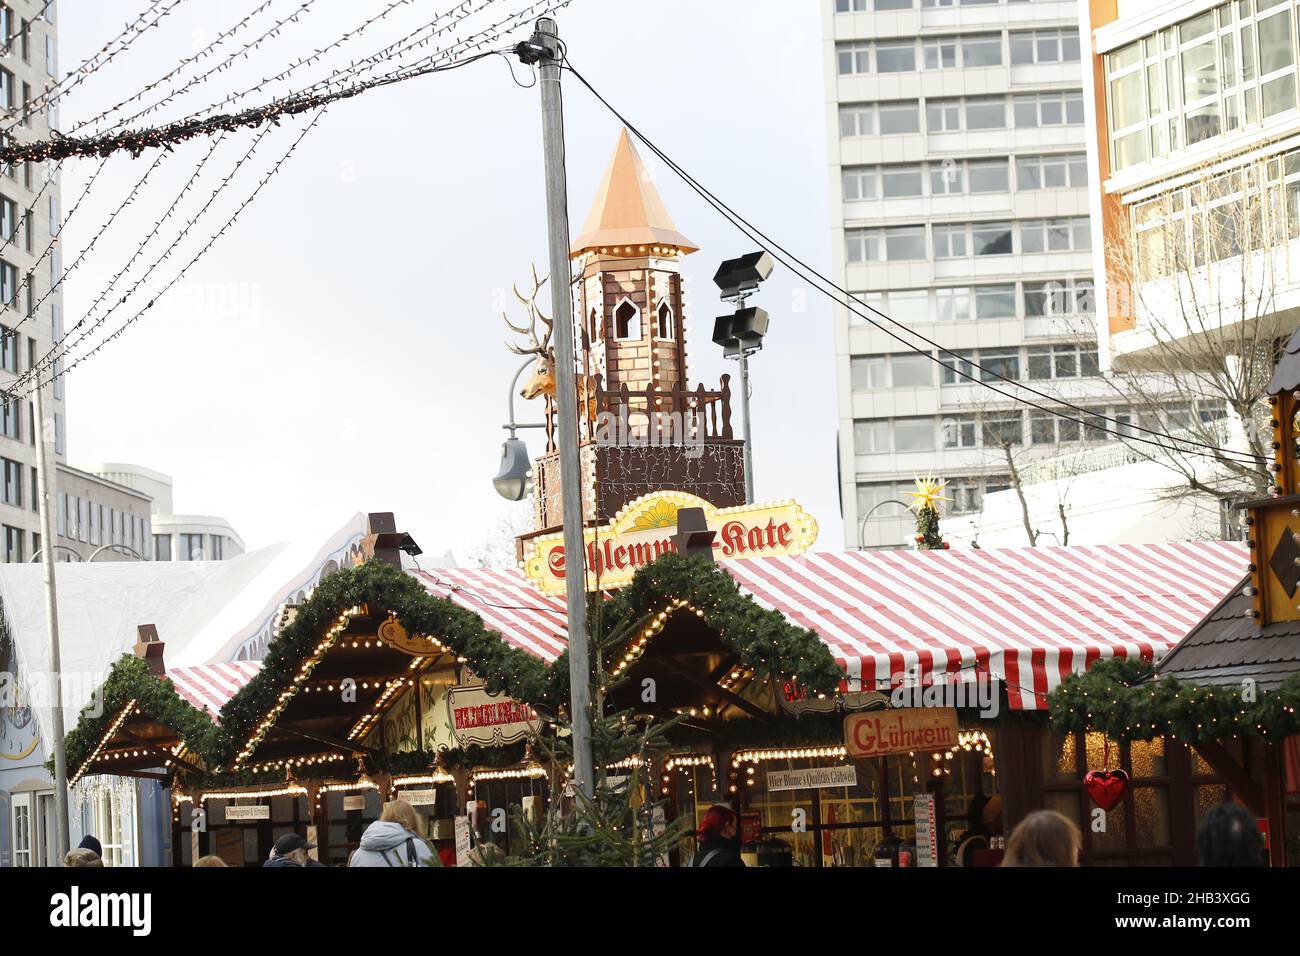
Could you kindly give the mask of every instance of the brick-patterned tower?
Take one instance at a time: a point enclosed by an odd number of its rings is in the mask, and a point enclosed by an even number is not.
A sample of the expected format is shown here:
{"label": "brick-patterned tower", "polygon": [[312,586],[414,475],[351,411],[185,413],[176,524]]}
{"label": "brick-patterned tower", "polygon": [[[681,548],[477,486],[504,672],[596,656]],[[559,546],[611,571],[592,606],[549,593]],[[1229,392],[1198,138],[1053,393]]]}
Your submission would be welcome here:
{"label": "brick-patterned tower", "polygon": [[605,389],[616,391],[623,385],[638,391],[653,383],[658,391],[669,391],[686,381],[683,298],[679,259],[698,248],[677,230],[625,129],[621,134],[583,230],[574,243],[571,254],[581,270],[578,292],[579,314],[582,318],[582,350],[589,363],[586,374],[601,375]]}
{"label": "brick-patterned tower", "polygon": [[[698,248],[678,231],[626,129],[620,135],[585,224],[570,252],[575,265],[575,318],[579,332],[578,375],[585,383],[587,421],[582,436],[585,518],[604,523],[629,501],[656,490],[688,491],[722,508],[744,503],[743,443],[735,438],[731,424],[729,376],[713,391],[688,387],[684,297],[680,260]],[[551,451],[536,462],[537,531],[550,530],[561,523],[557,456]],[[599,441],[592,421],[602,417],[626,419],[634,438],[629,442]],[[685,431],[671,440],[642,443],[651,417],[672,419]]]}

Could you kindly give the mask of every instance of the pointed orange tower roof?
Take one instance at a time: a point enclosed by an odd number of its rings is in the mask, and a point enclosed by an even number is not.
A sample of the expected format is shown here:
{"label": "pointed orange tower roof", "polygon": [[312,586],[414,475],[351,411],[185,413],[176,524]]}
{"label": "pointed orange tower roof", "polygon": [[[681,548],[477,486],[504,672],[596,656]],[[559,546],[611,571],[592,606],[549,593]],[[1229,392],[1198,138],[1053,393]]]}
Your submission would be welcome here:
{"label": "pointed orange tower roof", "polygon": [[591,210],[581,233],[571,247],[571,259],[585,252],[612,248],[641,247],[670,247],[684,254],[695,252],[699,248],[678,231],[631,140],[626,128],[621,133],[613,155],[603,177]]}

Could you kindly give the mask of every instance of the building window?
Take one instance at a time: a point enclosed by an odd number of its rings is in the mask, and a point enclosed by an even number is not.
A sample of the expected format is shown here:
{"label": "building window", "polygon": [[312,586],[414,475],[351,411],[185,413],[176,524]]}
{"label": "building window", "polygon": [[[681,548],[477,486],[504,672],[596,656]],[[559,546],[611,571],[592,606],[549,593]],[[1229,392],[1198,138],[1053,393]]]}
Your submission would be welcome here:
{"label": "building window", "polygon": [[54,417],[55,433],[54,440],[56,454],[61,455],[66,454],[65,443],[65,432],[63,414],[55,412]]}
{"label": "building window", "polygon": [[940,353],[941,375],[941,383],[945,385],[965,384],[976,380],[976,370],[972,364],[976,353],[972,351],[956,351],[951,353]]}
{"label": "building window", "polygon": [[[971,35],[963,36],[961,41],[962,53],[962,64],[964,68],[998,66],[1002,64],[1002,39],[1000,34],[987,34],[985,35]],[[1078,59],[1076,34],[1075,59]]]}
{"label": "building window", "polygon": [[1088,251],[1091,247],[1091,234],[1089,221],[1085,216],[1065,219],[1029,220],[1020,222],[1021,253],[1072,251]]}
{"label": "building window", "polygon": [[209,560],[218,561],[223,560],[223,536],[217,535],[210,535],[210,549]]}
{"label": "building window", "polygon": [[888,101],[877,104],[848,104],[840,107],[840,130],[843,137],[867,136],[876,134],[887,135],[919,132],[919,109],[917,100],[903,101]]}
{"label": "building window", "polygon": [[1013,114],[1016,128],[1048,127],[1066,125],[1081,125],[1084,121],[1084,111],[1081,91],[1018,95],[1013,98]]}
{"label": "building window", "polygon": [[876,72],[880,74],[916,71],[916,50],[914,40],[906,41],[885,41],[876,43],[874,49],[876,61]]}
{"label": "building window", "polygon": [[855,356],[850,359],[850,375],[852,391],[857,392],[889,388],[887,355],[876,356]]}
{"label": "building window", "polygon": [[4,504],[16,507],[22,507],[23,467],[21,463],[3,457],[0,461],[0,481],[2,485],[0,492],[0,499]]}
{"label": "building window", "polygon": [[842,170],[843,197],[845,201],[853,201],[877,198],[877,167],[863,166],[849,166]]}
{"label": "building window", "polygon": [[988,223],[974,223],[971,227],[973,255],[980,256],[1007,255],[1012,254],[1012,231],[1011,224],[1006,222],[992,222]]}
{"label": "building window", "polygon": [[935,449],[935,421],[931,418],[902,418],[894,420],[894,451],[901,453],[931,451]]}
{"label": "building window", "polygon": [[1018,348],[984,349],[978,351],[978,361],[981,367],[980,376],[981,380],[986,382],[1003,380],[1018,380],[1020,376],[1020,353]]}
{"label": "building window", "polygon": [[204,534],[195,534],[181,533],[180,537],[181,561],[204,561]]}
{"label": "building window", "polygon": [[971,318],[971,291],[969,287],[952,287],[935,289],[937,312],[936,319],[940,322],[948,322],[965,321]]}
{"label": "building window", "polygon": [[167,534],[153,534],[153,559],[156,561],[172,561],[171,536]]}
{"label": "building window", "polygon": [[977,446],[977,436],[976,421],[973,416],[951,416],[943,419],[941,423],[944,441],[944,449],[972,448]]}
{"label": "building window", "polygon": [[981,421],[981,440],[984,446],[995,448],[1015,447],[1023,444],[1023,415],[1019,412],[1012,413],[1000,413],[984,415]]}
{"label": "building window", "polygon": [[891,443],[890,422],[886,420],[862,420],[854,422],[854,449],[856,455],[886,454],[892,450]]}
{"label": "building window", "polygon": [[0,305],[11,307],[16,307],[18,294],[18,276],[16,267],[6,261],[0,260]]}
{"label": "building window", "polygon": [[640,319],[641,311],[631,300],[624,297],[614,309],[612,315],[614,338],[621,341],[634,340],[640,340],[642,336]]}
{"label": "building window", "polygon": [[973,130],[1003,129],[1007,127],[1005,97],[968,98],[963,102],[966,129]]}
{"label": "building window", "polygon": [[932,227],[934,256],[937,259],[966,257],[968,248],[967,239],[967,225],[936,225]]}
{"label": "building window", "polygon": [[922,44],[925,69],[931,70],[955,68],[957,63],[957,41],[955,37],[943,37],[941,38],[925,39]]}
{"label": "building window", "polygon": [[1028,348],[1026,365],[1029,379],[1040,380],[1096,376],[1100,374],[1097,349],[1070,344],[1064,345],[1034,347]]}
{"label": "building window", "polygon": [[999,284],[997,285],[985,285],[975,287],[976,318],[980,320],[1016,318],[1016,288],[1014,284]]}
{"label": "building window", "polygon": [[870,72],[870,62],[871,44],[867,42],[837,44],[837,62],[839,75],[848,75],[865,74]]}
{"label": "building window", "polygon": [[21,399],[0,395],[0,434],[11,439],[21,441]]}
{"label": "building window", "polygon": [[1009,165],[1006,159],[968,161],[967,168],[971,193],[975,194],[984,193],[1009,192]]}
{"label": "building window", "polygon": [[85,544],[88,540],[90,530],[89,523],[89,513],[90,509],[88,500],[77,497],[76,502],[77,524],[77,539]]}
{"label": "building window", "polygon": [[889,165],[881,167],[881,195],[884,199],[917,196],[922,195],[922,170],[919,164],[913,165]]}
{"label": "building window", "polygon": [[1094,311],[1092,282],[1088,280],[1063,279],[1040,282],[1024,283],[1023,290],[1026,318],[1032,318],[1076,314],[1090,314]]}
{"label": "building window", "polygon": [[1060,154],[1056,155],[1024,156],[1016,158],[1016,187],[1020,192],[1055,188],[1078,188],[1087,186],[1087,162],[1085,154]]}
{"label": "building window", "polygon": [[10,563],[24,563],[23,539],[24,533],[22,529],[6,525],[3,526],[5,542],[5,562]]}
{"label": "building window", "polygon": [[931,388],[934,384],[934,364],[928,353],[899,353],[891,356],[891,367],[892,387],[896,389],[903,388]]}
{"label": "building window", "polygon": [[1078,30],[1069,29],[1060,30],[1041,30],[1010,33],[1011,65],[1041,63],[1078,62],[1080,58],[1080,47]]}

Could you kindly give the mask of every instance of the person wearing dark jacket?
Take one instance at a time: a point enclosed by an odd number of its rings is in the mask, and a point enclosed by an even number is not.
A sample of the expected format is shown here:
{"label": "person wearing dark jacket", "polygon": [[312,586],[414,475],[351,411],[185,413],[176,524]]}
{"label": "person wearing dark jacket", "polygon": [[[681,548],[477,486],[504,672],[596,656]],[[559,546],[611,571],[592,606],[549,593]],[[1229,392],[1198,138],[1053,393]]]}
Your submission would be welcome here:
{"label": "person wearing dark jacket", "polygon": [[308,866],[310,860],[308,851],[314,848],[315,844],[309,842],[303,837],[296,833],[290,833],[279,838],[274,845],[270,856],[262,867],[295,867],[302,868]]}
{"label": "person wearing dark jacket", "polygon": [[723,805],[715,805],[705,814],[697,832],[700,845],[691,863],[691,867],[745,867],[739,851],[736,814],[731,808]]}

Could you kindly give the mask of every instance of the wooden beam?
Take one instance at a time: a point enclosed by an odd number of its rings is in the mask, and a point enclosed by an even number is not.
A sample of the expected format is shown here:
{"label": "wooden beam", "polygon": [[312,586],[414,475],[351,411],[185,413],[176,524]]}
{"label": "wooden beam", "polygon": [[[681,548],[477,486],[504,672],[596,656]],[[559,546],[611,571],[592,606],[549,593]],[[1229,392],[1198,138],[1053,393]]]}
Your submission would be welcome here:
{"label": "wooden beam", "polygon": [[690,683],[710,693],[715,694],[747,713],[764,721],[772,722],[773,716],[750,702],[717,685],[716,681],[711,681],[707,678],[696,674],[682,667],[669,657],[655,657],[654,663],[663,667]]}
{"label": "wooden beam", "polygon": [[1270,864],[1275,867],[1287,866],[1286,842],[1285,767],[1282,742],[1270,742],[1263,743],[1263,792],[1264,816],[1267,820],[1269,829],[1269,850]]}
{"label": "wooden beam", "polygon": [[1216,774],[1224,778],[1235,795],[1257,816],[1267,816],[1264,791],[1260,784],[1249,776],[1244,768],[1220,742],[1215,740],[1205,740],[1193,744],[1194,749]]}
{"label": "wooden beam", "polygon": [[203,769],[169,752],[156,747],[150,742],[138,737],[128,730],[122,730],[121,734],[148,752],[163,759],[164,765],[169,762],[187,770],[197,773],[203,773]]}
{"label": "wooden beam", "polygon": [[268,734],[268,738],[276,734],[304,739],[325,745],[350,754],[361,752],[368,753],[373,749],[359,743],[341,740],[327,735],[306,731],[296,730],[290,725],[279,724],[273,727]]}

